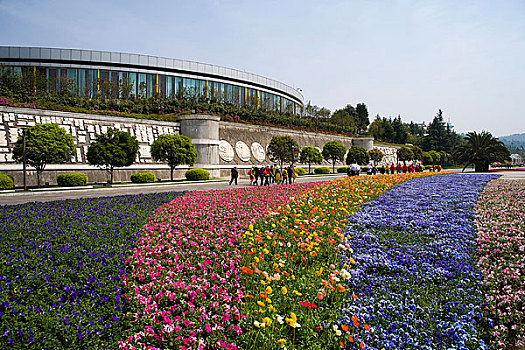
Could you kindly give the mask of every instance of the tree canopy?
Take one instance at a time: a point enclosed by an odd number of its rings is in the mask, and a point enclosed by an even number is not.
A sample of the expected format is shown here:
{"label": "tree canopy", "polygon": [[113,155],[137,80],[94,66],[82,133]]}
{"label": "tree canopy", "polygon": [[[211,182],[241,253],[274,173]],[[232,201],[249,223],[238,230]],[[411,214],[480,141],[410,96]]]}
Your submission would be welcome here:
{"label": "tree canopy", "polygon": [[268,156],[270,160],[279,162],[282,169],[283,163],[288,162],[293,163],[295,159],[295,153],[299,151],[299,147],[296,141],[292,137],[288,136],[273,136],[268,147]]}
{"label": "tree canopy", "polygon": [[[46,165],[49,164],[64,163],[70,161],[75,153],[75,146],[73,142],[72,136],[56,124],[39,124],[28,128],[24,131],[25,135],[25,156],[27,164],[35,168],[37,173],[37,184],[40,186],[41,175]],[[23,162],[23,137],[19,136],[13,148],[13,156],[16,161]]]}
{"label": "tree canopy", "polygon": [[152,158],[156,161],[160,161],[167,162],[170,168],[170,178],[173,182],[173,172],[175,167],[179,165],[186,165],[193,166],[197,160],[198,155],[192,142],[191,139],[183,135],[162,135],[157,139],[155,140],[151,146],[151,152]]}
{"label": "tree canopy", "polygon": [[359,164],[360,165],[366,165],[370,162],[370,157],[368,153],[365,148],[357,146],[352,146],[349,150],[346,159],[346,164],[349,165],[355,163]]}
{"label": "tree canopy", "polygon": [[404,146],[403,146],[397,150],[397,154],[399,162],[400,161],[409,161],[413,159],[414,157],[413,151],[408,147]]}
{"label": "tree canopy", "polygon": [[479,133],[475,132],[469,132],[466,137],[466,143],[460,145],[455,148],[453,152],[455,158],[458,162],[463,163],[467,166],[473,164],[476,172],[484,172],[488,171],[490,164],[494,162],[504,162],[510,160],[510,155],[508,150],[501,141],[493,137],[491,133],[484,131],[478,134]]}
{"label": "tree canopy", "polygon": [[121,131],[110,127],[107,132],[96,136],[96,141],[90,144],[86,157],[90,164],[103,168],[110,173],[110,183],[113,183],[113,171],[115,167],[124,167],[132,165],[136,158],[139,147],[138,142],[135,137],[131,136],[128,132]]}
{"label": "tree canopy", "polygon": [[374,148],[369,151],[368,152],[370,159],[375,162],[373,163],[375,164],[379,162],[383,159],[384,155],[382,151],[376,148]]}
{"label": "tree canopy", "polygon": [[335,173],[335,161],[344,161],[344,157],[347,149],[344,145],[336,141],[329,141],[324,145],[322,153],[323,157],[328,161],[332,161],[332,172]]}
{"label": "tree canopy", "polygon": [[305,164],[306,162],[308,165],[308,173],[311,173],[311,163],[318,164],[320,164],[323,160],[323,156],[321,152],[316,148],[311,146],[306,146],[301,149],[300,159],[301,163]]}

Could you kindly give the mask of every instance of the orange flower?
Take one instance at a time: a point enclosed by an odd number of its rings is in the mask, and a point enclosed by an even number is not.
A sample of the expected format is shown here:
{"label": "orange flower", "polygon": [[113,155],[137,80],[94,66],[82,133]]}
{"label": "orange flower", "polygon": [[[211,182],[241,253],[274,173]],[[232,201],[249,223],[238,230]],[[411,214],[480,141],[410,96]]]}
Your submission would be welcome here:
{"label": "orange flower", "polygon": [[349,327],[348,329],[348,326],[347,326],[343,324],[342,326],[341,324],[341,329],[342,327],[343,331],[347,332],[345,331],[348,331]]}
{"label": "orange flower", "polygon": [[341,348],[344,348],[344,344],[340,341],[339,340],[339,344]]}
{"label": "orange flower", "polygon": [[246,297],[249,298],[254,298],[254,296],[249,294],[247,294]]}
{"label": "orange flower", "polygon": [[365,344],[361,342],[360,344],[360,348],[363,349],[365,345]]}
{"label": "orange flower", "polygon": [[344,287],[339,283],[338,282],[337,287],[338,291],[342,293],[343,292],[345,291],[345,287]]}
{"label": "orange flower", "polygon": [[354,322],[354,323],[358,321],[358,319],[354,314],[351,318],[352,322]]}
{"label": "orange flower", "polygon": [[365,324],[364,327],[367,331],[370,331],[370,328],[368,324]]}
{"label": "orange flower", "polygon": [[350,343],[354,342],[354,340],[352,336],[350,334],[348,337],[349,342],[352,342]]}
{"label": "orange flower", "polygon": [[359,298],[354,294],[352,294],[352,297],[357,300]]}
{"label": "orange flower", "polygon": [[243,273],[248,274],[253,274],[253,270],[252,270],[249,268],[244,266],[240,268]]}

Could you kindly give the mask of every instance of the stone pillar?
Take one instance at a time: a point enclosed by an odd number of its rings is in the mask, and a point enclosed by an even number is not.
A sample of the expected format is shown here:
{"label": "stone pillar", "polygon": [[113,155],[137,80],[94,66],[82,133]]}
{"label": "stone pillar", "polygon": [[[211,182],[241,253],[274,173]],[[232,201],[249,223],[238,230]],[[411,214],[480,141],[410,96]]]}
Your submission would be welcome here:
{"label": "stone pillar", "polygon": [[178,118],[180,125],[180,134],[191,138],[196,150],[199,154],[196,164],[197,167],[204,165],[219,165],[219,124],[220,118],[216,116],[193,114],[189,115],[179,116]]}
{"label": "stone pillar", "polygon": [[374,144],[374,138],[370,137],[371,138],[356,138],[352,139],[352,144],[355,146],[363,147],[364,148],[368,151],[369,151],[373,148]]}

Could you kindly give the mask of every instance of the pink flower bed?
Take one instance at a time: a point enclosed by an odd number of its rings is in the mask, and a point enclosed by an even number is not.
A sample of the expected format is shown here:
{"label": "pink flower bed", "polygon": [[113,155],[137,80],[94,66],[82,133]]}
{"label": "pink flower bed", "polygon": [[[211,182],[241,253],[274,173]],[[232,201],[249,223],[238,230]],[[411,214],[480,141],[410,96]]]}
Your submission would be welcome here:
{"label": "pink flower bed", "polygon": [[137,305],[133,327],[141,330],[119,343],[122,349],[162,349],[166,348],[189,349],[219,348],[228,349],[238,349],[231,340],[243,332],[238,323],[246,316],[240,313],[238,305],[245,296],[240,281],[239,263],[241,259],[239,241],[249,224],[265,216],[270,208],[291,200],[304,191],[316,187],[318,183],[251,188],[222,191],[192,192],[178,198],[158,209],[144,229],[133,254],[127,261],[131,273],[125,279],[124,283],[132,287],[134,293],[125,297]]}
{"label": "pink flower bed", "polygon": [[478,266],[483,276],[483,285],[486,295],[486,313],[493,321],[495,326],[491,334],[487,335],[491,339],[490,344],[494,344],[494,348],[513,347],[517,343],[525,343],[525,181],[509,180],[498,179],[488,183],[478,202],[476,210],[476,223],[478,234],[478,243],[479,257]]}

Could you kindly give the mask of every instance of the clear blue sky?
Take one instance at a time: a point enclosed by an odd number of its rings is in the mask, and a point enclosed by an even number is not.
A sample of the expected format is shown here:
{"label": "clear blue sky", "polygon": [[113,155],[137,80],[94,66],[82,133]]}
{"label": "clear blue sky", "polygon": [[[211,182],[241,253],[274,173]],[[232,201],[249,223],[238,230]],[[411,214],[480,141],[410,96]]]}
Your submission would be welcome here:
{"label": "clear blue sky", "polygon": [[334,110],[349,104],[366,103],[372,118],[378,113],[382,116],[401,116],[404,121],[430,122],[440,107],[458,132],[488,130],[496,136],[525,132],[525,1],[512,0],[496,1],[469,1],[453,0],[423,1],[229,1],[152,0],[148,1],[70,0],[0,0],[0,45],[38,46],[118,51],[185,59],[226,66],[266,76],[302,89],[306,101]]}

